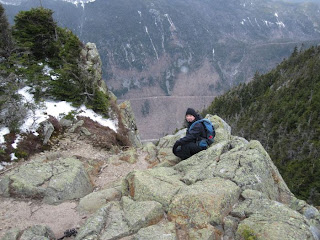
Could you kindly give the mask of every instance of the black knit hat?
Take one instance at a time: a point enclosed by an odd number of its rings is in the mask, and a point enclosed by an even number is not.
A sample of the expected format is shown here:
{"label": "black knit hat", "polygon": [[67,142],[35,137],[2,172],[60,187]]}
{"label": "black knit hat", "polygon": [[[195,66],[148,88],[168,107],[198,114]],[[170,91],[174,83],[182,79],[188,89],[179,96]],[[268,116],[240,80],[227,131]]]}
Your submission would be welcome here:
{"label": "black knit hat", "polygon": [[197,118],[198,114],[196,112],[193,108],[188,108],[185,115],[189,115],[188,114],[193,116]]}

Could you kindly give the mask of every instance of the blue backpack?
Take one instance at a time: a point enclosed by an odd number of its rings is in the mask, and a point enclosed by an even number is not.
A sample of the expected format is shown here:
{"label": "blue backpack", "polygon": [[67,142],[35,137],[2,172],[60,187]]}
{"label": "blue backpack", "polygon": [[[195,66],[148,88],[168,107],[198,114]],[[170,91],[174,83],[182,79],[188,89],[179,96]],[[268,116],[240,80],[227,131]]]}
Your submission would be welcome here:
{"label": "blue backpack", "polygon": [[195,122],[190,126],[189,130],[191,130],[195,124],[200,122],[201,123],[204,125],[206,131],[206,135],[207,135],[206,139],[203,139],[198,142],[198,145],[201,147],[207,147],[211,145],[214,141],[215,133],[214,127],[210,120],[205,118],[200,120],[199,120]]}

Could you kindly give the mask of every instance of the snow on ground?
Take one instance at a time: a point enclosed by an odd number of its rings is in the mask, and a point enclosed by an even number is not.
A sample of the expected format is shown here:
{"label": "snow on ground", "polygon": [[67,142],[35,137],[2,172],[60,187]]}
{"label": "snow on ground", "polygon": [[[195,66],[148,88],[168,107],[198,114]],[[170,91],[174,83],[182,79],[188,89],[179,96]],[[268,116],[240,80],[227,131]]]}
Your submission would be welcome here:
{"label": "snow on ground", "polygon": [[[22,96],[22,103],[27,104],[33,104],[36,108],[33,110],[29,110],[25,118],[24,123],[20,128],[21,133],[31,132],[36,135],[38,134],[36,131],[41,123],[49,118],[49,116],[54,116],[58,121],[72,111],[73,111],[75,116],[81,116],[88,117],[93,120],[104,126],[108,127],[116,132],[118,123],[117,120],[113,120],[104,118],[101,115],[97,114],[92,110],[87,108],[83,105],[78,108],[72,106],[71,103],[64,101],[44,101],[37,105],[34,101],[33,94],[29,93],[30,87],[24,87],[17,92]],[[5,142],[4,135],[8,134],[10,130],[6,127],[2,127],[4,128],[0,128],[0,145]],[[15,142],[11,146],[16,149],[18,143],[22,139],[20,135],[17,135]],[[13,153],[10,160],[15,160],[16,158]],[[4,164],[0,162],[0,170],[2,170]]]}
{"label": "snow on ground", "polygon": [[[62,101],[58,102],[54,101],[45,101],[38,105],[35,111],[29,111],[24,123],[20,129],[23,132],[31,131],[35,132],[41,122],[42,122],[49,118],[49,114],[59,120],[66,115],[72,111],[78,112],[77,116],[83,116],[88,117],[97,122],[103,126],[106,126],[110,128],[115,131],[117,131],[117,122],[113,120],[103,118],[101,115],[97,114],[92,110],[87,108],[83,105],[79,108],[73,107],[70,102]],[[29,93],[30,87],[25,87],[17,92],[22,95],[24,103],[29,103],[34,104],[33,95]]]}
{"label": "snow on ground", "polygon": [[0,130],[0,144],[3,144],[5,142],[4,135],[8,134],[10,132],[9,129],[10,128],[5,127],[1,129]]}

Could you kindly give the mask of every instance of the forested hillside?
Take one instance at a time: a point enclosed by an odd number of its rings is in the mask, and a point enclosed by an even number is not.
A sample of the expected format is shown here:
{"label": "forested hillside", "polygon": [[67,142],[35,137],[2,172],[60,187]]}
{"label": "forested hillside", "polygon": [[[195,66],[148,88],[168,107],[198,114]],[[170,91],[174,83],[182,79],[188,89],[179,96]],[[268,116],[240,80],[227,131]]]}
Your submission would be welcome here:
{"label": "forested hillside", "polygon": [[272,71],[263,75],[256,73],[253,80],[247,84],[241,84],[214,100],[205,113],[216,114],[225,119],[232,126],[233,134],[242,136],[249,140],[258,139],[264,146],[279,169],[290,189],[298,196],[316,205],[320,205],[320,46],[314,47],[300,53],[296,47],[289,59],[285,60]]}

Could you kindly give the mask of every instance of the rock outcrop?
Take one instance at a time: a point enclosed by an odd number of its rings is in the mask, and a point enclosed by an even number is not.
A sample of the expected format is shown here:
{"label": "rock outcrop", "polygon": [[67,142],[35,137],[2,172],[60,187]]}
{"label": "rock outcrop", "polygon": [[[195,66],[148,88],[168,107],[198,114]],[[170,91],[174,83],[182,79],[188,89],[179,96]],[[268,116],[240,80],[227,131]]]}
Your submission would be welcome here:
{"label": "rock outcrop", "polygon": [[87,81],[94,86],[98,87],[101,92],[107,93],[108,90],[106,85],[103,79],[102,78],[102,64],[100,56],[95,43],[91,43],[89,41],[81,51],[80,56],[82,60],[83,58],[83,62],[80,66],[81,69],[89,73]]}
{"label": "rock outcrop", "polygon": [[[231,135],[231,130],[227,123],[217,116],[208,116],[216,128],[216,136],[214,144],[207,149],[183,161],[179,161],[170,151],[174,142],[184,134],[183,130],[174,135],[163,137],[156,146],[150,143],[142,149],[146,154],[146,160],[156,166],[150,169],[132,171],[122,180],[121,189],[106,189],[84,196],[90,192],[91,188],[86,175],[83,171],[81,163],[74,159],[57,160],[53,162],[44,162],[36,161],[23,165],[17,170],[6,175],[0,179],[1,194],[6,196],[25,197],[42,197],[44,201],[54,203],[76,197],[81,198],[79,208],[88,211],[95,212],[78,231],[77,240],[100,239],[108,240],[115,239],[162,239],[241,240],[245,239],[276,240],[306,239],[315,240],[320,239],[320,215],[317,209],[298,199],[291,193],[266,151],[258,141],[248,141],[242,138]],[[71,192],[77,190],[72,196],[66,196],[66,192]],[[65,181],[71,175],[73,180]],[[3,239],[17,239],[13,237]]]}
{"label": "rock outcrop", "polygon": [[125,127],[129,130],[128,135],[129,139],[133,146],[137,147],[141,147],[142,146],[140,137],[133,111],[132,110],[131,105],[129,101],[124,101],[126,102],[123,102],[118,106],[121,112],[122,118],[123,123]]}
{"label": "rock outcrop", "polygon": [[25,164],[1,178],[0,179],[0,195],[7,197],[11,197],[35,199],[39,199],[46,203],[55,204],[68,200],[74,200],[85,196],[92,192],[93,188],[88,175],[83,165],[79,160],[72,158],[65,159],[60,159],[49,162],[45,159],[38,159]]}

